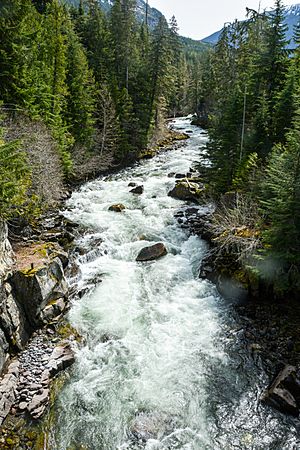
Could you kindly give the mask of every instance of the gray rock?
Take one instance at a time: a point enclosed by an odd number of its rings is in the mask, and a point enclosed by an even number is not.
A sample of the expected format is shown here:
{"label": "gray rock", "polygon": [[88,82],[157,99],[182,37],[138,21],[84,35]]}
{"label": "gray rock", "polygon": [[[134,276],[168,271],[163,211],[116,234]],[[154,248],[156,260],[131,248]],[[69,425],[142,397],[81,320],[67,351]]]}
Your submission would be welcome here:
{"label": "gray rock", "polygon": [[44,389],[40,395],[35,395],[30,403],[29,402],[28,408],[27,408],[30,413],[32,413],[39,408],[44,404],[49,402],[49,395],[50,393],[48,388]]}
{"label": "gray rock", "polygon": [[1,284],[1,279],[5,278],[8,273],[11,269],[13,265],[15,260],[14,258],[14,254],[10,243],[8,239],[8,230],[6,222],[0,219],[0,282]]}
{"label": "gray rock", "polygon": [[47,405],[45,404],[37,408],[32,412],[32,415],[33,419],[37,420],[41,418],[44,414],[46,410]]}
{"label": "gray rock", "polygon": [[62,345],[55,347],[50,357],[50,359],[45,369],[48,370],[51,377],[57,374],[59,371],[64,370],[70,366],[75,362],[75,358],[74,353],[72,349],[69,344],[65,344],[67,345]]}
{"label": "gray rock", "polygon": [[28,407],[28,403],[24,401],[25,402],[20,402],[18,407],[20,407],[18,408],[22,411],[24,410]]}
{"label": "gray rock", "polygon": [[59,258],[62,264],[64,270],[65,269],[66,269],[69,263],[69,257],[67,253],[57,246],[51,255],[52,259]]}
{"label": "gray rock", "polygon": [[150,413],[142,413],[137,414],[135,418],[130,425],[130,432],[135,440],[140,441],[146,442],[150,439],[156,439],[164,434],[166,426],[165,421],[165,417],[158,414]]}
{"label": "gray rock", "polygon": [[167,250],[164,244],[162,243],[157,243],[157,244],[143,248],[139,253],[136,259],[136,261],[142,262],[154,260],[159,258],[167,254]]}
{"label": "gray rock", "polygon": [[[290,414],[294,416],[298,416],[300,404],[296,401],[295,397],[299,391],[299,380],[297,380],[297,369],[293,366],[286,366],[278,375],[274,381],[268,389],[263,393],[261,400],[267,404],[275,408],[284,413]],[[291,393],[289,389],[293,389],[293,385],[296,386],[295,396]]]}
{"label": "gray rock", "polygon": [[143,194],[144,190],[144,186],[140,185],[141,186],[134,187],[134,188],[130,190],[130,194],[131,193],[139,195]]}
{"label": "gray rock", "polygon": [[9,413],[16,400],[17,384],[17,377],[12,373],[7,373],[0,382],[0,394],[1,392],[0,401],[0,427]]}
{"label": "gray rock", "polygon": [[10,282],[12,286],[17,303],[21,306],[24,311],[28,321],[28,323],[33,329],[41,324],[42,321],[40,315],[41,311],[51,302],[61,298],[65,298],[68,293],[68,286],[64,276],[63,268],[61,260],[57,257],[56,257],[45,267],[35,270],[26,272],[18,271],[11,277]]}
{"label": "gray rock", "polygon": [[11,374],[15,375],[17,378],[19,375],[20,369],[20,365],[19,361],[14,361],[12,362],[11,362],[8,368],[8,373]]}
{"label": "gray rock", "polygon": [[16,301],[13,295],[12,288],[10,284],[7,282],[0,285],[0,326],[4,331],[6,335],[10,337],[10,343],[16,347],[20,350],[23,348],[28,339],[29,335],[27,328],[26,319],[24,312],[20,306]]}
{"label": "gray rock", "polygon": [[54,301],[53,301],[48,305],[41,311],[41,318],[44,323],[48,323],[51,320],[61,315],[65,309],[66,305],[64,298],[60,298]]}
{"label": "gray rock", "polygon": [[0,374],[6,362],[8,357],[8,353],[9,347],[8,343],[2,330],[0,328]]}

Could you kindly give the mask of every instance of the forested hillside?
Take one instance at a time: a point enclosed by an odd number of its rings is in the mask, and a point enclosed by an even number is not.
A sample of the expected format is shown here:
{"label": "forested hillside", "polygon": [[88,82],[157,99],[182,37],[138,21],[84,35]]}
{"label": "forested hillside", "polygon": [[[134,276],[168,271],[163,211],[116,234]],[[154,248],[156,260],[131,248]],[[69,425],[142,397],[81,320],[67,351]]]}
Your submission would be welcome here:
{"label": "forested hillside", "polygon": [[161,13],[150,20],[148,2],[136,0],[0,0],[0,448],[45,450],[188,449],[299,449],[300,375],[300,22],[295,26],[292,51],[287,38],[283,0],[276,0],[272,15],[247,9],[247,21],[228,23],[214,47],[181,37],[175,16],[168,22]]}
{"label": "forested hillside", "polygon": [[282,1],[276,0],[273,14],[248,10],[248,21],[226,25],[216,46],[205,48],[191,40],[180,38],[175,17],[168,23],[162,15],[157,16],[157,27],[148,24],[148,10],[144,2],[137,3],[133,0],[117,0],[105,11],[96,0],[87,0],[65,4],[57,0],[6,0],[0,4],[0,55],[1,144],[0,217],[37,216],[46,208],[59,200],[66,182],[88,179],[107,169],[128,164],[137,159],[141,151],[165,137],[165,118],[191,113],[196,113],[195,123],[208,127],[210,140],[208,147],[211,168],[202,168],[209,193],[218,199],[228,192],[235,193],[234,209],[225,206],[215,226],[222,253],[235,254],[238,265],[232,268],[246,270],[247,277],[263,276],[267,283],[275,280],[277,294],[299,291],[300,217],[299,120],[300,28],[295,26],[294,35],[295,49],[289,50],[286,36],[285,11]]}
{"label": "forested hillside", "polygon": [[[211,192],[223,203],[215,220],[216,239],[223,257],[235,255],[234,262],[238,261],[253,282],[258,274],[266,283],[271,285],[271,296],[299,293],[300,287],[300,120],[299,98],[300,80],[300,24],[294,30],[295,50],[287,50],[286,30],[283,1],[276,0],[274,14],[270,15],[248,10],[248,21],[241,23],[235,22],[223,29],[222,34],[206,65],[203,69],[207,74],[204,78],[207,82],[202,86],[206,108],[209,112],[209,130],[210,142],[208,148],[211,165],[206,175]],[[237,269],[236,264],[232,264],[232,271]]]}
{"label": "forested hillside", "polygon": [[164,119],[170,115],[188,112],[197,101],[190,93],[190,85],[195,84],[194,67],[198,65],[199,53],[187,46],[183,47],[179,38],[177,23],[174,17],[169,24],[161,14],[155,28],[149,26],[146,9],[144,21],[139,10],[139,21],[136,16],[136,2],[132,0],[116,0],[107,14],[95,0],[83,0],[76,7],[57,0],[8,0],[0,3],[0,96],[2,121],[0,215],[6,217],[22,214],[27,210],[31,214],[39,213],[39,208],[56,201],[59,197],[60,187],[68,180],[85,179],[117,164],[127,164],[136,159],[141,150],[164,136]]}

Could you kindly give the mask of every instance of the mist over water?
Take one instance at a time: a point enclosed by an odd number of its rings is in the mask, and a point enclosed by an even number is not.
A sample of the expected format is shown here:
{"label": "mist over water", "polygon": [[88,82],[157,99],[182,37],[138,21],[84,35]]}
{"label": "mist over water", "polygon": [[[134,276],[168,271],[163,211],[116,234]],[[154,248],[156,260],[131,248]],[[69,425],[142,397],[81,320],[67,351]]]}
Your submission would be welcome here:
{"label": "mist over water", "polygon": [[[181,228],[174,218],[174,213],[186,204],[167,196],[175,181],[168,173],[186,173],[192,165],[205,156],[206,137],[186,119],[176,119],[175,127],[193,131],[187,144],[179,149],[164,153],[117,174],[89,183],[73,194],[64,215],[89,229],[77,243],[88,250],[90,257],[78,257],[81,272],[80,287],[85,287],[96,277],[98,281],[95,288],[83,297],[74,301],[70,313],[70,321],[84,337],[84,345],[77,349],[77,362],[56,406],[59,418],[52,444],[53,449],[123,450],[127,449],[164,450],[178,449],[193,450],[269,449],[278,450],[300,449],[300,441],[297,435],[296,422],[260,405],[258,401],[261,391],[268,381],[258,363],[255,364],[239,340],[239,330],[232,317],[230,305],[224,302],[210,282],[198,279],[199,265],[208,248],[205,242]],[[134,260],[141,248],[162,241],[168,249],[168,254],[157,261],[139,264]],[[129,181],[144,185],[144,194],[136,196],[130,193]],[[109,212],[108,207],[115,203],[122,203],[127,207],[123,213]],[[104,242],[96,244],[98,236]]]}

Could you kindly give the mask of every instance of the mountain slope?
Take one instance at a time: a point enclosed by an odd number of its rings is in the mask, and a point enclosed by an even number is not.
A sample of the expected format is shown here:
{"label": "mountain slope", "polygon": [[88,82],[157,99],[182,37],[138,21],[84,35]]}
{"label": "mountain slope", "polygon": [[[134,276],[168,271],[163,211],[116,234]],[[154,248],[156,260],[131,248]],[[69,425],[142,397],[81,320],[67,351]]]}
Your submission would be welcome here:
{"label": "mountain slope", "polygon": [[[148,9],[148,21],[150,28],[154,28],[158,22],[160,17],[162,16],[162,13],[158,10],[149,6]],[[146,1],[144,0],[137,0],[137,14],[138,20],[142,22],[143,21],[145,20],[146,12]],[[104,11],[108,13],[111,8],[114,0],[98,0],[99,3]],[[79,0],[66,0],[66,2],[74,6],[78,6],[79,2]]]}
{"label": "mountain slope", "polygon": [[[300,20],[300,4],[296,4],[285,8],[285,22],[288,26],[288,30],[286,34],[287,38],[287,40],[291,41],[289,45],[289,47],[293,47],[293,31],[294,27]],[[222,30],[220,30],[203,39],[202,40],[203,43],[208,43],[214,45],[217,43],[220,36]]]}
{"label": "mountain slope", "polygon": [[[189,51],[198,52],[202,52],[208,48],[209,43],[203,42],[205,41],[194,40],[190,38],[179,36],[184,50]],[[149,26],[153,29],[157,24],[159,20],[163,15],[160,11],[155,8],[148,6],[148,22]],[[146,0],[137,0],[137,16],[138,20],[142,23],[145,19],[146,13]],[[101,7],[105,12],[109,12],[113,4],[114,0],[98,0]],[[74,6],[79,6],[79,0],[65,0],[70,4]]]}

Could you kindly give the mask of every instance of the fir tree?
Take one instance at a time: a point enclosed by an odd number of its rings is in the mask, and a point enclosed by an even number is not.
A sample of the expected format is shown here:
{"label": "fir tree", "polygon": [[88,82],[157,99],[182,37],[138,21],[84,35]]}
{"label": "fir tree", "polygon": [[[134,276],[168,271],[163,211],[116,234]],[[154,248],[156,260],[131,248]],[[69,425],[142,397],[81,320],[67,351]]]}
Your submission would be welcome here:
{"label": "fir tree", "polygon": [[114,53],[114,64],[118,82],[118,86],[121,90],[124,86],[130,93],[130,80],[136,54],[136,36],[137,31],[136,27],[135,10],[136,4],[135,0],[115,0],[111,10],[110,27]]}
{"label": "fir tree", "polygon": [[75,139],[88,144],[94,132],[95,118],[95,109],[96,87],[92,73],[89,68],[87,58],[83,47],[71,26],[67,36],[68,43],[67,60],[67,72],[66,83],[68,87],[67,105],[65,117],[71,132]]}

